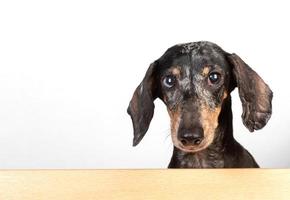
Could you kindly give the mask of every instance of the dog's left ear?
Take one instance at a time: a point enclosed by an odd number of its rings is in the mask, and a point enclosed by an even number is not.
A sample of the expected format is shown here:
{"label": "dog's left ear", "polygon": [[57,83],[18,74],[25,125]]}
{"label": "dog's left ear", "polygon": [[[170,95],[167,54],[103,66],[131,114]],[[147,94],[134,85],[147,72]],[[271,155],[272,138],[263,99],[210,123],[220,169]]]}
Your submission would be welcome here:
{"label": "dog's left ear", "polygon": [[150,65],[147,71],[143,80],[136,89],[130,102],[129,106],[127,110],[128,113],[131,117],[134,131],[133,146],[135,146],[141,141],[148,129],[154,113],[154,105],[153,101],[156,99],[156,95],[157,85],[155,80],[156,78],[156,71],[157,61],[156,61]]}
{"label": "dog's left ear", "polygon": [[271,105],[273,94],[269,87],[256,72],[247,65],[238,55],[234,54],[228,54],[227,56],[229,61],[232,66],[232,70],[235,81],[239,91],[239,95],[242,103],[243,110],[242,117],[244,125],[248,128],[250,132],[263,128],[267,123],[271,116],[272,112],[272,103]]}

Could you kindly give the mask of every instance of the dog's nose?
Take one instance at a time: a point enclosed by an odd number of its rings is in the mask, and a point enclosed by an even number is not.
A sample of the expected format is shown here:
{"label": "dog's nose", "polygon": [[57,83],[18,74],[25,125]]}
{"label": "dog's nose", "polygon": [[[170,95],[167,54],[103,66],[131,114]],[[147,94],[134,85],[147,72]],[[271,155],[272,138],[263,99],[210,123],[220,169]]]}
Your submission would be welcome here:
{"label": "dog's nose", "polygon": [[183,145],[199,145],[202,141],[204,138],[203,129],[196,129],[192,132],[187,132],[181,135],[180,140]]}
{"label": "dog's nose", "polygon": [[181,137],[181,143],[184,145],[198,145],[202,142],[203,138],[203,136],[199,134],[193,133],[186,133],[182,136]]}

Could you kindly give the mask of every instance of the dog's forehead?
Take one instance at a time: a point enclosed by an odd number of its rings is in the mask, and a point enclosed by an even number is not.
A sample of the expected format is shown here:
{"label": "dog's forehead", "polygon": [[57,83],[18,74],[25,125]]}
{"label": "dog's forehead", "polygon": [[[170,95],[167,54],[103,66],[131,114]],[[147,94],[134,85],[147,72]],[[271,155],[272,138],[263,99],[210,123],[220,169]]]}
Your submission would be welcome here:
{"label": "dog's forehead", "polygon": [[172,47],[168,49],[164,55],[160,59],[163,64],[165,68],[169,68],[173,66],[179,66],[183,68],[187,68],[189,67],[194,69],[198,71],[207,65],[218,65],[223,68],[227,68],[228,64],[225,58],[225,53],[220,47],[213,43],[209,42],[193,42],[191,43],[179,44]]}
{"label": "dog's forehead", "polygon": [[175,45],[182,47],[184,53],[187,53],[194,52],[202,50],[214,51],[224,51],[216,44],[211,42],[205,41],[199,41],[201,42],[196,42],[186,43]]}

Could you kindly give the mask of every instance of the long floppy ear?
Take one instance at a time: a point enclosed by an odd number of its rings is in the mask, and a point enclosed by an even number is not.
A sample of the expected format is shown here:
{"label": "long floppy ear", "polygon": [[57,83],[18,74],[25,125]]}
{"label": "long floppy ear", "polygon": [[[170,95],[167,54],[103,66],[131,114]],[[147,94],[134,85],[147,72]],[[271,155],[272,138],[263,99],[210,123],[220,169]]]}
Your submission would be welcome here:
{"label": "long floppy ear", "polygon": [[135,146],[141,141],[148,129],[152,118],[154,113],[154,105],[153,101],[155,100],[157,91],[155,80],[156,78],[156,67],[157,63],[156,61],[150,65],[147,71],[143,80],[136,89],[130,102],[129,106],[127,110],[128,113],[131,117],[134,131],[133,146]]}
{"label": "long floppy ear", "polygon": [[264,127],[267,123],[271,116],[272,112],[272,101],[273,93],[269,87],[256,72],[247,65],[238,55],[234,54],[229,54],[228,57],[229,61],[232,65],[232,70],[235,81],[239,91],[239,95],[242,103],[243,111],[242,115],[243,123],[249,130],[251,132],[258,130]]}

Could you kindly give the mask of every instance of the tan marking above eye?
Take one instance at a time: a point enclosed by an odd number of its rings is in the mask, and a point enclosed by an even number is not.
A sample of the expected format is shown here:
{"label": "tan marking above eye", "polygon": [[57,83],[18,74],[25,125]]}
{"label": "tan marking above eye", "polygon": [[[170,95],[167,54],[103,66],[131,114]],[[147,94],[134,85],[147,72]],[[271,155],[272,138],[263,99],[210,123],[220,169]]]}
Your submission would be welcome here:
{"label": "tan marking above eye", "polygon": [[207,66],[203,68],[202,73],[203,76],[207,76],[209,73],[210,69],[211,68]]}
{"label": "tan marking above eye", "polygon": [[181,71],[181,70],[179,66],[175,66],[170,68],[170,72],[174,75],[178,77],[179,75],[180,77]]}

